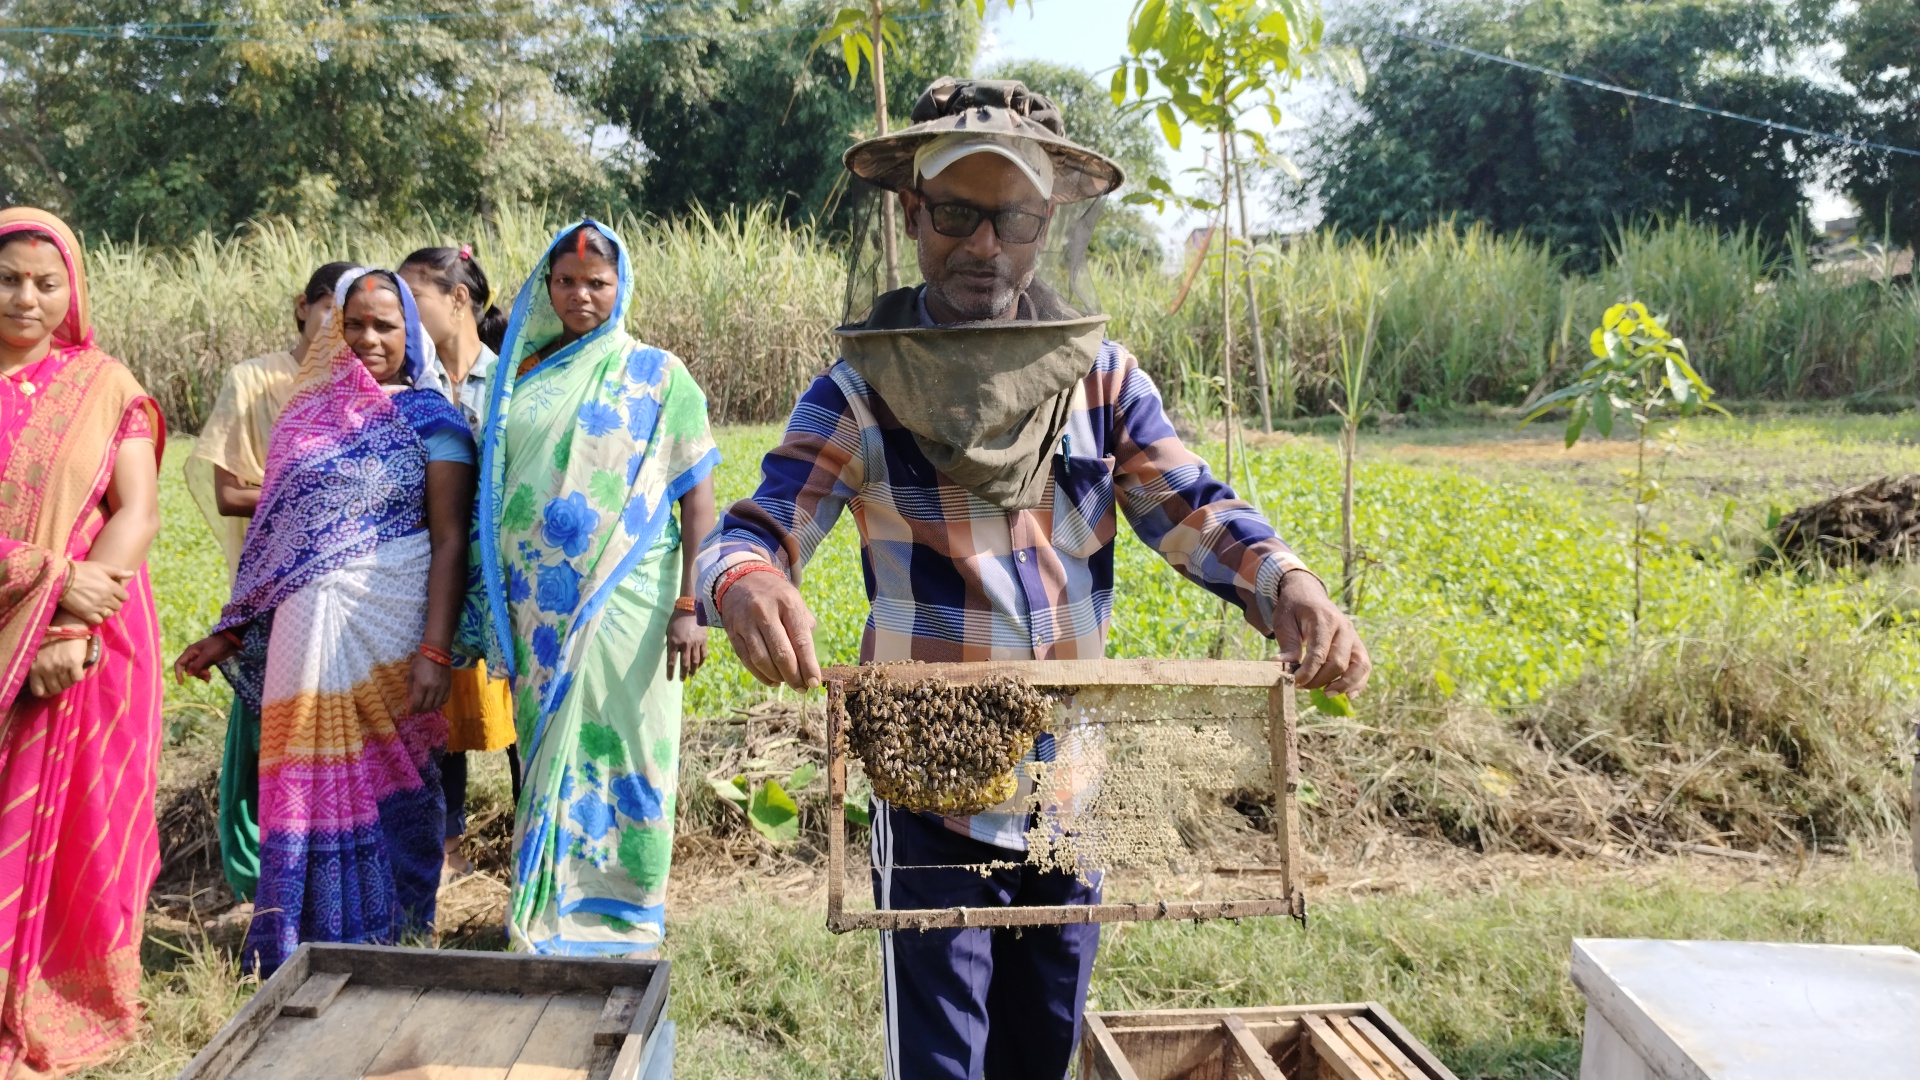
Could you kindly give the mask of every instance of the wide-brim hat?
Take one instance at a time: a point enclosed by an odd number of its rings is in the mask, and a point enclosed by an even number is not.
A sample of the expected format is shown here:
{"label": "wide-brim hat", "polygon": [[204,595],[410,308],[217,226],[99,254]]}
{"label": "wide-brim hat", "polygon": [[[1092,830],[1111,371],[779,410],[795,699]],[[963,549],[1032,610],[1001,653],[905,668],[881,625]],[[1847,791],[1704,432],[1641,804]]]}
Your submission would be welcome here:
{"label": "wide-brim hat", "polygon": [[942,136],[957,133],[975,133],[1027,139],[1043,148],[1054,165],[1053,201],[1060,204],[1102,197],[1124,184],[1125,173],[1115,161],[1066,137],[1061,113],[1051,100],[1030,91],[1022,82],[1010,80],[961,80],[948,76],[935,80],[914,104],[909,127],[855,144],[842,156],[846,168],[856,176],[896,193],[915,186],[915,153],[923,144]]}

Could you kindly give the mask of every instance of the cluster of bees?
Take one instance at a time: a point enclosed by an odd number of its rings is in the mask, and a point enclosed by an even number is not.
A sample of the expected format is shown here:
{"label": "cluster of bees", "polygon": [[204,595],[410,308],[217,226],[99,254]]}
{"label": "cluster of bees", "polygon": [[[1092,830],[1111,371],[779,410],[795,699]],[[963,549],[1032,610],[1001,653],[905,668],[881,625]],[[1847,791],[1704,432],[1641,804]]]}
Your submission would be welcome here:
{"label": "cluster of bees", "polygon": [[867,668],[846,686],[844,748],[860,760],[876,795],[899,808],[951,815],[974,814],[1012,798],[1018,789],[1014,768],[1053,719],[1053,697],[1014,677],[996,676],[968,685],[952,685],[941,679],[903,680],[878,668]]}

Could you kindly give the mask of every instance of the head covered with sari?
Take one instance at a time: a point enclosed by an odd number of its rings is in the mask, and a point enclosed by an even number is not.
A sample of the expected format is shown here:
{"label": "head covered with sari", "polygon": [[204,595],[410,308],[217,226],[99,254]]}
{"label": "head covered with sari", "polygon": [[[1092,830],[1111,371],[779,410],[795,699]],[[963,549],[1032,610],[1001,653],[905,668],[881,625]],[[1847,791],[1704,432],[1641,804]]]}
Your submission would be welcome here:
{"label": "head covered with sari", "polygon": [[43,699],[23,692],[23,683],[55,616],[72,563],[87,558],[107,519],[105,500],[123,444],[150,439],[157,457],[165,437],[159,410],[127,369],[94,345],[81,249],[64,222],[44,211],[18,207],[0,213],[0,237],[29,231],[52,239],[72,283],[70,307],[52,328],[49,351],[0,391],[0,639],[0,874],[17,902],[0,906],[0,1076],[61,1075],[99,1060],[139,1034],[139,952],[147,894],[160,861],[153,815],[161,699],[158,622],[145,569],[127,584],[127,601],[95,631],[99,659],[68,689]]}
{"label": "head covered with sari", "polygon": [[[468,648],[484,643],[491,669],[513,675],[523,760],[533,760],[545,724],[566,697],[586,645],[616,586],[631,573],[671,522],[673,504],[709,474],[720,458],[708,430],[705,398],[676,357],[634,339],[624,327],[632,301],[632,273],[627,249],[616,233],[588,219],[562,230],[529,275],[514,303],[481,436],[478,552],[484,603],[471,605],[463,633]],[[593,230],[610,243],[617,256],[618,294],[611,314],[600,326],[542,357],[523,377],[512,377],[525,361],[557,341],[566,330],[548,295],[547,280],[566,240],[580,229]]]}
{"label": "head covered with sari", "polygon": [[[406,282],[390,272],[358,268],[343,275],[336,288],[334,309],[302,359],[293,394],[271,435],[260,499],[245,541],[233,592],[215,632],[240,627],[261,617],[311,581],[369,553],[382,542],[419,530],[426,463],[422,440],[435,430],[466,431],[464,421],[441,389],[443,374]],[[348,301],[355,288],[368,288],[370,274],[398,294],[405,321],[405,356],[397,394],[379,384],[345,341],[342,330]]]}

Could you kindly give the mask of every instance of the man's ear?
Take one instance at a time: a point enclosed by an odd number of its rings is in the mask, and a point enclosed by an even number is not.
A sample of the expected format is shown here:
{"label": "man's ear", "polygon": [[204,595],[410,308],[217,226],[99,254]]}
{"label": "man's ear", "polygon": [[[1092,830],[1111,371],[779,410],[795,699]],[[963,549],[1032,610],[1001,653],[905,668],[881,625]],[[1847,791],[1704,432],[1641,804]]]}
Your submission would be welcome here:
{"label": "man's ear", "polygon": [[901,191],[899,195],[905,219],[905,231],[908,238],[918,241],[919,220],[918,213],[920,202],[918,194],[912,191]]}

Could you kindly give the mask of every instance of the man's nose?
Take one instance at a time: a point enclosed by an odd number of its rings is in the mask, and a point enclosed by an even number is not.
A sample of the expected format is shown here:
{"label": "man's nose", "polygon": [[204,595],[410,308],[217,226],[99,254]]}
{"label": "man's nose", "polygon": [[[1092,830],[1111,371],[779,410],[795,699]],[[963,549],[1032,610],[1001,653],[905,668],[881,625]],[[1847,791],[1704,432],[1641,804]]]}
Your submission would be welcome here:
{"label": "man's nose", "polygon": [[971,255],[980,259],[990,259],[998,255],[1002,249],[1002,245],[991,217],[984,215],[979,225],[963,244],[964,249]]}

